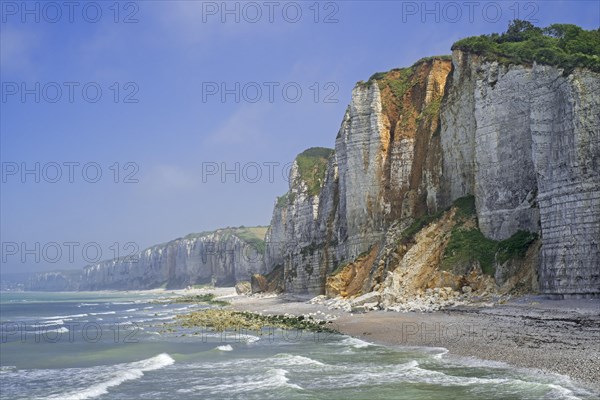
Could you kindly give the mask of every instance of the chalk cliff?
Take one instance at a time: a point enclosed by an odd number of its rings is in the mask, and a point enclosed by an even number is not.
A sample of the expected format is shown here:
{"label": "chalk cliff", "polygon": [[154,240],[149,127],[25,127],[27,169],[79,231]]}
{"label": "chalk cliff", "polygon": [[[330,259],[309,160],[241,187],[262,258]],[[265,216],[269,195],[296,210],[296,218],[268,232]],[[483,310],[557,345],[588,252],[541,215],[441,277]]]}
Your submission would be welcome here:
{"label": "chalk cliff", "polygon": [[[210,282],[223,285],[252,279],[252,287],[261,291],[277,288],[299,295],[313,296],[319,294],[353,297],[375,291],[382,304],[390,305],[421,293],[452,293],[465,290],[483,293],[521,291],[535,291],[556,296],[600,296],[600,48],[600,33],[568,25],[554,25],[544,30],[522,21],[513,23],[505,34],[463,39],[455,44],[452,56],[423,58],[412,66],[375,74],[367,81],[356,84],[335,141],[335,149],[311,148],[299,154],[291,168],[288,193],[276,200],[269,229],[228,229],[187,237],[144,250],[136,264],[120,259],[86,267],[75,285],[65,277],[50,274],[32,279],[32,288],[129,289],[184,286]],[[254,243],[259,253],[248,257],[248,243]]]}
{"label": "chalk cliff", "polygon": [[[384,289],[392,283],[385,278],[400,266],[403,271],[429,263],[440,270],[450,262],[459,263],[460,248],[451,254],[445,249],[471,235],[485,245],[489,254],[477,253],[455,270],[455,280],[430,279],[420,286],[441,284],[459,287],[459,279],[478,269],[480,274],[496,277],[497,288],[508,282],[523,285],[511,278],[528,268],[527,289],[553,295],[596,295],[600,293],[600,74],[579,67],[568,73],[556,66],[504,64],[456,49],[450,59],[441,57],[422,60],[411,67],[374,75],[368,82],[358,82],[336,138],[335,152],[330,157],[319,192],[309,195],[292,173],[289,195],[294,201],[276,205],[266,242],[267,252],[285,266],[285,291],[309,295],[326,293],[353,295]],[[455,201],[469,197],[473,198],[475,218],[469,224],[446,225],[448,232],[432,244],[438,255],[418,265],[405,260],[415,242],[397,247],[398,237],[416,221],[448,209]],[[334,271],[347,277],[345,283],[329,277]],[[294,245],[281,252],[282,243]],[[465,247],[480,243],[465,241]],[[275,265],[267,260],[267,270]],[[535,254],[526,253],[531,245]]]}
{"label": "chalk cliff", "polygon": [[560,68],[541,65],[502,65],[496,62],[487,62],[476,55],[455,51],[453,55],[453,72],[449,79],[448,94],[441,111],[444,190],[444,204],[470,193],[475,196],[479,226],[484,235],[493,239],[505,239],[520,230],[540,233],[542,240],[539,277],[540,291],[550,294],[600,293],[600,74],[577,68],[566,77]]}
{"label": "chalk cliff", "polygon": [[376,75],[366,83],[361,82],[353,89],[352,102],[348,107],[336,140],[335,153],[329,157],[318,192],[308,193],[306,185],[298,176],[296,166],[291,170],[290,190],[276,206],[266,240],[267,253],[278,262],[267,262],[267,269],[278,263],[285,264],[285,289],[294,293],[311,295],[325,292],[326,277],[341,263],[355,258],[384,238],[391,224],[402,219],[407,226],[413,217],[437,210],[442,165],[439,131],[438,112],[451,62],[442,58],[434,58],[417,63],[413,67]]}
{"label": "chalk cliff", "polygon": [[81,273],[42,273],[31,277],[28,290],[137,290],[157,288],[182,288],[192,285],[200,284],[233,285],[240,281],[249,281],[252,273],[266,273],[263,252],[266,227],[249,228],[241,227],[220,229],[216,231],[190,235],[148,248],[133,256],[109,260],[86,266]]}

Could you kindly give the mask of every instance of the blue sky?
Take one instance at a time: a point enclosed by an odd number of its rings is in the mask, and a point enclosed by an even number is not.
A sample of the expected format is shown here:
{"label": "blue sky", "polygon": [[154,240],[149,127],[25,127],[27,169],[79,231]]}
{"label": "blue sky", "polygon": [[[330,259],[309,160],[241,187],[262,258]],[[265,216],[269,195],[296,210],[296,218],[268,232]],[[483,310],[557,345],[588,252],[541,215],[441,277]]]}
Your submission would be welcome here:
{"label": "blue sky", "polygon": [[[300,151],[313,146],[332,147],[354,84],[378,71],[410,65],[421,57],[450,53],[451,43],[464,36],[505,31],[509,20],[518,16],[542,26],[557,22],[577,24],[587,29],[597,29],[600,22],[600,1],[478,2],[325,1],[275,2],[271,9],[263,2],[227,2],[227,9],[239,9],[238,16],[224,13],[224,2],[174,1],[106,2],[79,2],[71,11],[60,2],[1,2],[0,59],[2,90],[0,123],[3,178],[0,197],[3,256],[0,272],[79,268],[97,257],[81,250],[86,243],[102,250],[102,259],[114,256],[114,242],[123,254],[125,243],[132,242],[140,249],[190,233],[230,226],[268,225],[275,197],[287,191],[286,166]],[[237,162],[240,167],[238,176],[202,175],[215,166],[234,170]],[[221,99],[221,83],[235,92],[235,83],[239,83],[239,103],[232,92]],[[39,165],[39,183],[34,173],[21,176],[22,168],[35,169]],[[75,243],[72,259],[65,243]],[[217,87],[219,92],[210,96],[207,90]],[[269,85],[274,88],[272,102],[269,98]],[[303,93],[294,103],[298,87]],[[57,243],[63,255],[55,255]],[[57,164],[62,175],[56,180]],[[272,182],[268,177],[271,164]]]}

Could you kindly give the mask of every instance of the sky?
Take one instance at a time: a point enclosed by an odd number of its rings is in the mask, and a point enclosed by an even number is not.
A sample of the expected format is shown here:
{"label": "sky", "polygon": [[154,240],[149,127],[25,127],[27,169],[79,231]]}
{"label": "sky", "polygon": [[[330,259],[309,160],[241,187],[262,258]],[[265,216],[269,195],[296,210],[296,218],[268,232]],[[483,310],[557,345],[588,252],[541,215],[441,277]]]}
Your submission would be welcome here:
{"label": "sky", "polygon": [[269,225],[275,197],[287,192],[289,165],[297,154],[312,146],[332,147],[355,83],[379,71],[408,66],[425,56],[449,54],[452,43],[463,37],[507,30],[508,21],[519,17],[542,27],[554,23],[573,23],[592,30],[600,26],[600,1],[427,1],[258,1],[254,2],[148,1],[108,1],[0,1],[0,154],[2,173],[0,196],[1,273],[79,269],[89,263],[120,256],[191,233],[231,226]]}

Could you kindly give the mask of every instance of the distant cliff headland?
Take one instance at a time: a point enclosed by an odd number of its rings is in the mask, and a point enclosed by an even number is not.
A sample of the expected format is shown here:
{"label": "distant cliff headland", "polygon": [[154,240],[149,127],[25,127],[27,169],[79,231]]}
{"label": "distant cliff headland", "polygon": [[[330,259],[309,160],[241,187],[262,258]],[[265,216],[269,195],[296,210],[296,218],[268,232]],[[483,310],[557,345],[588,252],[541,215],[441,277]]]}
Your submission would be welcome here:
{"label": "distant cliff headland", "polygon": [[171,289],[199,285],[231,286],[240,281],[248,281],[252,273],[266,273],[266,265],[263,260],[265,227],[240,227],[219,229],[215,231],[193,234],[145,249],[135,256],[109,260],[86,266],[83,271],[51,272],[35,274],[29,281],[27,289],[44,291],[93,290],[135,290],[159,288]]}
{"label": "distant cliff headland", "polygon": [[587,31],[573,25],[556,24],[543,29],[522,21],[513,21],[506,33],[467,38],[454,43],[451,56],[431,57],[417,61],[413,66],[376,74],[356,85],[335,140],[335,149],[311,148],[298,155],[290,172],[289,191],[276,200],[270,225],[263,228],[229,228],[182,238],[141,251],[136,264],[120,259],[87,266],[80,274],[45,273],[34,276],[27,287],[32,290],[75,290],[177,288],[200,284],[229,285],[254,278],[255,290],[281,290],[300,295],[326,294],[348,298],[375,292],[382,305],[397,304],[439,287],[484,294],[537,292],[557,296],[600,296],[600,30]]}

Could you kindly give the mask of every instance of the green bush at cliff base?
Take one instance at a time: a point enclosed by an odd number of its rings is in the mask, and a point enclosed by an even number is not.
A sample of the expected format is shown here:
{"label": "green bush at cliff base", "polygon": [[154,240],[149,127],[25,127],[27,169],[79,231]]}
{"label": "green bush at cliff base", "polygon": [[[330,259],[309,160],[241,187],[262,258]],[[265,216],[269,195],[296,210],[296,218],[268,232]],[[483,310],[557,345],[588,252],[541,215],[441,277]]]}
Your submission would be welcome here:
{"label": "green bush at cliff base", "polygon": [[510,22],[507,32],[500,34],[483,35],[465,38],[454,43],[452,50],[461,50],[480,55],[491,61],[497,61],[504,64],[530,64],[534,62],[563,68],[565,74],[569,74],[576,67],[586,68],[596,72],[600,72],[600,30],[585,30],[575,25],[569,24],[554,24],[544,28],[536,27],[528,21],[515,20]]}
{"label": "green bush at cliff base", "polygon": [[442,269],[449,270],[459,267],[469,266],[473,261],[478,261],[484,273],[491,275],[495,273],[494,265],[495,261],[501,264],[511,259],[524,256],[532,242],[539,236],[535,233],[519,230],[509,238],[502,241],[496,241],[485,237],[478,228],[469,229],[459,226],[452,229],[450,240],[445,250],[442,261]]}
{"label": "green bush at cliff base", "polygon": [[476,214],[475,197],[471,195],[462,197],[454,201],[453,206],[457,209],[456,213],[456,217],[464,219],[474,217]]}
{"label": "green bush at cliff base", "polygon": [[498,251],[496,257],[497,261],[502,264],[512,258],[524,256],[532,242],[535,241],[538,237],[537,233],[528,232],[528,231],[519,230],[509,238],[498,243]]}
{"label": "green bush at cliff base", "polygon": [[439,211],[433,214],[426,214],[417,219],[408,227],[402,231],[401,240],[407,241],[411,239],[426,226],[440,219],[444,213],[453,207],[457,209],[456,213],[456,217],[461,220],[473,217],[476,213],[475,202],[474,196],[471,195],[462,197],[454,201],[451,207],[447,209]]}
{"label": "green bush at cliff base", "polygon": [[414,238],[415,235],[425,227],[431,223],[436,221],[443,215],[444,211],[440,211],[434,214],[428,214],[416,219],[410,226],[403,230],[401,236],[401,240],[405,241]]}
{"label": "green bush at cliff base", "polygon": [[329,157],[333,154],[333,150],[326,148],[316,147],[308,149],[297,156],[296,161],[300,178],[308,186],[308,194],[312,196],[318,195],[324,181]]}
{"label": "green bush at cliff base", "polygon": [[[478,261],[484,273],[491,275],[495,272],[493,267],[495,254],[497,246],[497,242],[487,238],[477,229],[465,229],[461,227],[456,227],[452,229],[450,240],[445,250],[442,262],[442,269],[449,270],[470,265],[473,261]],[[467,271],[456,271],[462,273]]]}

